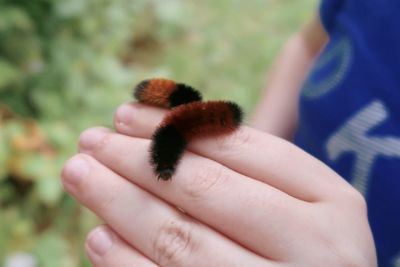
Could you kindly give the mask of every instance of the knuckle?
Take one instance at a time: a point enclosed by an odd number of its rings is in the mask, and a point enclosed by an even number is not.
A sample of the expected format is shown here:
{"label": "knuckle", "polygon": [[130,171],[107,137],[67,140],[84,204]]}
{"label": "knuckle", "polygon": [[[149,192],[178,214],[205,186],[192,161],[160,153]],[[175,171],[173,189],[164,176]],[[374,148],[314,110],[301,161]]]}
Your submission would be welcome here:
{"label": "knuckle", "polygon": [[199,166],[192,176],[188,175],[183,180],[181,184],[181,191],[187,196],[191,199],[195,199],[202,198],[211,190],[224,184],[227,179],[227,174],[221,166],[215,166],[217,165],[210,162],[207,166]]}
{"label": "knuckle", "polygon": [[240,149],[251,144],[253,141],[253,135],[246,128],[242,127],[238,129],[237,129],[234,133],[227,136],[222,137],[218,140],[220,140],[217,144],[217,149],[223,152],[227,152],[231,153],[232,152],[232,148],[238,148]]}
{"label": "knuckle", "polygon": [[343,247],[339,249],[337,249],[336,258],[337,266],[350,267],[363,267],[368,266],[372,263],[368,263],[368,262],[365,256],[364,256],[359,252],[354,249],[347,249],[349,248],[343,249]]}
{"label": "knuckle", "polygon": [[231,137],[230,142],[234,145],[238,147],[252,143],[253,137],[251,133],[247,130],[244,128],[239,128]]}
{"label": "knuckle", "polygon": [[352,187],[349,187],[349,189],[345,191],[345,192],[342,197],[345,201],[343,202],[347,204],[345,205],[350,205],[358,210],[362,211],[366,213],[367,211],[367,204],[365,199],[363,195],[357,190]]}
{"label": "knuckle", "polygon": [[[343,241],[337,238],[332,238],[331,234],[327,233],[323,233],[325,234],[316,235],[317,239],[317,243],[326,248],[322,256],[326,262],[326,266],[356,267],[363,267],[370,266],[371,262],[367,258],[363,252],[359,245],[351,244],[353,245],[343,246]],[[320,260],[315,261],[315,258],[311,258],[311,262],[320,264]]]}
{"label": "knuckle", "polygon": [[155,258],[161,266],[186,266],[186,263],[190,255],[189,255],[192,248],[192,227],[189,222],[179,221],[169,221],[162,225],[155,238],[153,249],[155,254]]}
{"label": "knuckle", "polygon": [[367,203],[364,197],[359,191],[355,190],[354,191],[352,195],[352,201],[360,210],[367,211]]}

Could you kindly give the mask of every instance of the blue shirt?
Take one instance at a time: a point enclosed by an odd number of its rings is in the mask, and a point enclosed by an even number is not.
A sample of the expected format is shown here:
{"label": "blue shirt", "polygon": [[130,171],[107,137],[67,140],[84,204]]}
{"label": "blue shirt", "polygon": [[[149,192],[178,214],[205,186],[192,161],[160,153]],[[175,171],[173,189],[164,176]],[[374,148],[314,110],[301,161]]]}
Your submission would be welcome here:
{"label": "blue shirt", "polygon": [[373,232],[380,267],[400,267],[400,0],[325,0],[321,2],[320,12],[321,20],[330,38],[328,43],[317,60],[302,90],[299,105],[299,125],[295,138],[295,143],[327,164],[347,180],[365,196],[368,204],[369,220]]}

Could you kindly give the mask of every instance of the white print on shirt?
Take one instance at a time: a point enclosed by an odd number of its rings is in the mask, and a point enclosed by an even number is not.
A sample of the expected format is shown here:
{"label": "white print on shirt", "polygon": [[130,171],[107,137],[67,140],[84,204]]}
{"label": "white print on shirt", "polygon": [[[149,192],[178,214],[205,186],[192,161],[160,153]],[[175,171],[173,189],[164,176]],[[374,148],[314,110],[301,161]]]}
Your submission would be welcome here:
{"label": "white print on shirt", "polygon": [[334,44],[331,48],[323,52],[314,65],[311,73],[320,73],[326,71],[326,68],[331,68],[328,72],[324,74],[322,78],[314,80],[311,76],[307,80],[302,91],[303,96],[309,99],[315,99],[323,96],[338,88],[339,85],[347,74],[351,65],[353,52],[351,42],[349,38],[345,36]]}
{"label": "white print on shirt", "polygon": [[348,153],[354,153],[355,159],[351,177],[353,186],[361,192],[365,197],[368,192],[368,186],[370,182],[370,171],[377,157],[381,156],[392,157],[400,157],[400,138],[393,136],[368,136],[369,131],[383,122],[388,116],[388,112],[382,101],[375,100],[353,116],[338,130],[331,135],[325,146],[330,160],[335,161],[343,154]]}

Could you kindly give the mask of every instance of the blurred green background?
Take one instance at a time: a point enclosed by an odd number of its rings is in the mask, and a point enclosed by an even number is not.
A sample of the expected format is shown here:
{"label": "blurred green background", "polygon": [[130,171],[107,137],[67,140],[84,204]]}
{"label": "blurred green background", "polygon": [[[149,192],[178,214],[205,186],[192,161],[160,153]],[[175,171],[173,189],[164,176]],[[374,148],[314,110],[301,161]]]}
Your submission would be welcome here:
{"label": "blurred green background", "polygon": [[112,126],[113,111],[121,103],[130,100],[132,86],[144,78],[162,76],[188,83],[201,90],[207,99],[230,99],[240,103],[248,114],[252,111],[263,86],[272,60],[286,39],[302,25],[315,11],[316,1],[312,0],[202,0],[67,0],[0,0],[0,266],[4,265],[5,259],[17,252],[26,252],[34,256],[38,266],[51,267],[91,266],[84,255],[83,244],[87,232],[99,220],[63,192],[59,179],[60,171],[65,160],[75,152],[78,136],[83,129],[97,125]]}

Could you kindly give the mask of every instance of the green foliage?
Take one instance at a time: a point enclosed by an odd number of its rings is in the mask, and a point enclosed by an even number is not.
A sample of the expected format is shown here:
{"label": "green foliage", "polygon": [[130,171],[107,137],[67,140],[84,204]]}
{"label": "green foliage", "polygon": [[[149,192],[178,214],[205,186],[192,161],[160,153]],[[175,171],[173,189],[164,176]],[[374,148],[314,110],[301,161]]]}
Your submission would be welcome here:
{"label": "green foliage", "polygon": [[60,171],[64,162],[76,151],[76,145],[79,134],[83,129],[96,125],[112,126],[113,112],[118,105],[130,99],[132,85],[144,78],[156,76],[165,76],[192,84],[204,92],[207,98],[231,99],[241,103],[249,113],[255,103],[272,59],[282,44],[314,11],[315,1],[271,0],[253,0],[249,1],[227,0],[184,1],[180,0],[71,0],[67,1],[47,0],[0,0],[0,266],[5,257],[16,251],[27,251],[33,253],[41,266],[90,266],[85,258],[82,245],[87,231],[99,221],[64,193],[59,182]]}
{"label": "green foliage", "polygon": [[77,265],[73,260],[73,258],[69,255],[68,250],[68,245],[67,241],[56,232],[49,232],[40,236],[40,237],[35,245],[34,251],[38,258],[40,266],[47,267],[52,267],[56,266],[63,267],[72,267]]}

